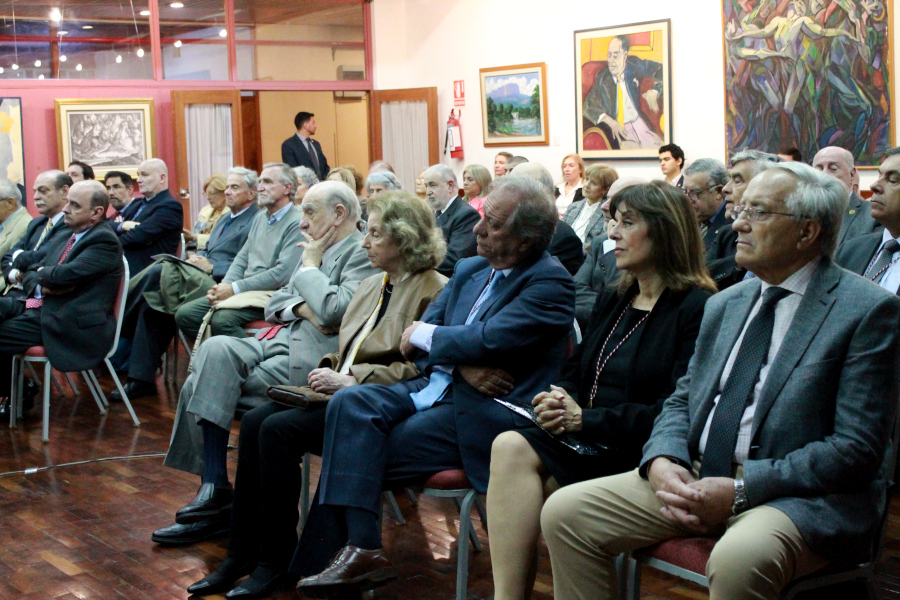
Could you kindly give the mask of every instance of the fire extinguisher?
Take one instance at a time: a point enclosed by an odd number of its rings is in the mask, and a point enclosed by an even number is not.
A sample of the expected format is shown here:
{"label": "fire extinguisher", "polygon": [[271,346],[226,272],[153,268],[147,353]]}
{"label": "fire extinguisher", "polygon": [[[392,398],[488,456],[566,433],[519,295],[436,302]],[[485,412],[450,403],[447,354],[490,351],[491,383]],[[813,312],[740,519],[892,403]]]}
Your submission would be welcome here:
{"label": "fire extinguisher", "polygon": [[[459,117],[461,117],[461,111],[457,111],[451,108],[451,113],[447,123],[447,130],[446,132],[444,154],[449,147],[451,156],[453,159],[462,159],[464,156],[463,145]],[[459,112],[459,116],[454,116],[454,112]]]}

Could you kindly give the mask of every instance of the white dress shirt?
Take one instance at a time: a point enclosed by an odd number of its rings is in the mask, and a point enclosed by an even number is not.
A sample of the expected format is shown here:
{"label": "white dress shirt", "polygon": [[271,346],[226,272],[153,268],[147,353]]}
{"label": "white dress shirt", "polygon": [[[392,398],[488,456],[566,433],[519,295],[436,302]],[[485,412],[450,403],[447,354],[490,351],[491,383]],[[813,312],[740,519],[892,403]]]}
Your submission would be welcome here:
{"label": "white dress shirt", "polygon": [[[892,261],[885,272],[879,284],[882,287],[893,294],[897,294],[900,287],[900,258],[900,250],[892,255]],[[880,255],[885,243],[890,240],[895,239],[886,228],[883,232],[882,242],[872,260],[870,266],[875,262]],[[900,238],[896,238],[899,244]]]}

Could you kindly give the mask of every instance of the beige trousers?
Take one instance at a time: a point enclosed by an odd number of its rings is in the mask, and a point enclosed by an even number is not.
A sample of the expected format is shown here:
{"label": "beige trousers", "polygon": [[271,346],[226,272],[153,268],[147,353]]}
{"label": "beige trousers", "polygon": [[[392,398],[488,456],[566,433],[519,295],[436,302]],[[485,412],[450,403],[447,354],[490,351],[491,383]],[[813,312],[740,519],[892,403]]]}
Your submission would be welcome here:
{"label": "beige trousers", "polygon": [[[541,517],[542,529],[550,551],[555,600],[614,599],[617,588],[614,560],[618,554],[674,537],[697,535],[668,521],[660,512],[661,505],[648,482],[635,471],[588,481],[562,488],[549,497],[543,508]],[[791,580],[824,567],[827,561],[810,551],[796,527],[784,513],[772,507],[758,506],[728,520],[726,532],[716,544],[706,567],[711,600],[777,599],[781,591]]]}

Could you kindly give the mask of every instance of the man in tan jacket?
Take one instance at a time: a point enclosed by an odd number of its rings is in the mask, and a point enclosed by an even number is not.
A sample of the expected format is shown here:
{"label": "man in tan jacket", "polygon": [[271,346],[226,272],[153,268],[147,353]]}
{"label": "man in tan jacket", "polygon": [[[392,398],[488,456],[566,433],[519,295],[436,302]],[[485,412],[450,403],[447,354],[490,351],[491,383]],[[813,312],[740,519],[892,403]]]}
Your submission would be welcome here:
{"label": "man in tan jacket", "polygon": [[32,218],[24,207],[22,195],[14,182],[8,179],[0,178],[0,256],[10,251],[17,242],[24,236],[27,227]]}

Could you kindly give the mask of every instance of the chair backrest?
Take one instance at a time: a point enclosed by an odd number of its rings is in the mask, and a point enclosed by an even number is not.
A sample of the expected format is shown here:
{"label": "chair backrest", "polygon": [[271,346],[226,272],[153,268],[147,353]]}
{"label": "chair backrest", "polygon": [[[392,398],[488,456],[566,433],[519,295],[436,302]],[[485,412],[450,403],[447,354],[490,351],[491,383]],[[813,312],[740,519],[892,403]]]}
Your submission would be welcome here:
{"label": "chair backrest", "polygon": [[127,294],[130,277],[129,265],[126,258],[123,257],[124,268],[116,298],[114,305],[114,313],[116,316],[116,330],[114,340],[111,348],[106,357],[107,358],[111,357],[117,349],[120,336],[121,328],[125,310],[125,302]]}
{"label": "chair backrest", "polygon": [[186,241],[183,232],[180,236],[180,241],[178,246],[174,255],[182,260],[186,260]]}

